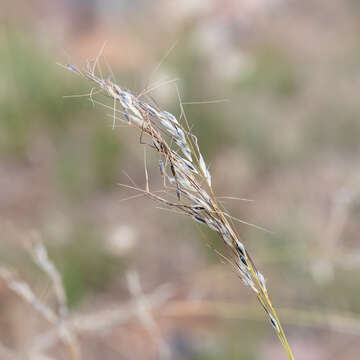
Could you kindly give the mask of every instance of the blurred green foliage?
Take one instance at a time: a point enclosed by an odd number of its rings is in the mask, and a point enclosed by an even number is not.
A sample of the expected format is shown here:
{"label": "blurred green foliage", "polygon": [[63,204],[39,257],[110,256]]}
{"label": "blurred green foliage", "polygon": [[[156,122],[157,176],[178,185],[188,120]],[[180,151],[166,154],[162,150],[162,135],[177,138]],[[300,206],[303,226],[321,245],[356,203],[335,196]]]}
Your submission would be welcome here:
{"label": "blurred green foliage", "polygon": [[[75,203],[90,197],[100,191],[112,190],[118,179],[122,152],[120,139],[110,126],[103,121],[104,113],[92,108],[86,97],[70,99],[62,98],[66,95],[89,93],[88,83],[68,72],[56,64],[56,58],[47,50],[24,32],[7,26],[3,36],[4,41],[0,45],[0,75],[2,82],[0,89],[0,150],[2,158],[15,159],[27,159],[29,152],[36,144],[39,138],[46,136],[54,150],[46,156],[53,165],[53,181],[57,184],[56,191],[59,197]],[[113,274],[121,273],[121,263],[119,259],[108,254],[101,241],[102,233],[89,224],[83,224],[75,214],[72,232],[63,247],[50,248],[51,255],[60,267],[70,304],[74,305],[80,301],[86,293],[104,288],[110,280]],[[25,255],[21,262],[31,269],[30,261]],[[36,274],[40,275],[38,270],[33,270]]]}
{"label": "blurred green foliage", "polygon": [[276,96],[285,98],[296,95],[299,85],[294,66],[291,60],[285,55],[281,49],[269,43],[265,43],[258,46],[252,54],[255,68],[245,77],[241,74],[237,82],[237,85],[241,91],[246,90],[256,92],[265,92],[270,96]]}
{"label": "blurred green foliage", "polygon": [[88,139],[80,139],[83,141],[77,141],[75,137],[71,137],[60,146],[57,155],[57,166],[56,180],[61,191],[71,199],[83,199],[90,196],[93,192],[110,190],[114,188],[118,179],[122,156],[121,147],[117,134],[113,130],[102,123],[89,125],[91,132]]}
{"label": "blurred green foliage", "polygon": [[[254,69],[245,76],[242,72],[226,86],[221,81],[217,81],[209,63],[207,55],[193,46],[189,30],[181,45],[175,48],[167,60],[167,65],[181,76],[181,93],[183,101],[192,101],[212,99],[219,99],[224,91],[232,94],[230,101],[225,103],[202,105],[184,105],[187,117],[193,127],[192,129],[199,139],[200,146],[207,159],[211,162],[211,157],[221,153],[223,149],[230,146],[237,147],[250,158],[254,168],[262,171],[274,167],[278,167],[295,159],[300,155],[297,148],[278,146],[277,139],[281,135],[277,129],[280,125],[278,119],[269,117],[265,107],[269,98],[273,101],[281,101],[296,98],[300,93],[301,83],[293,62],[279,47],[270,43],[262,43],[257,46],[253,55]],[[174,103],[172,111],[178,114],[178,104]],[[248,100],[253,97],[259,98],[259,103]]]}
{"label": "blurred green foliage", "polygon": [[97,231],[95,226],[88,223],[77,223],[74,228],[67,241],[63,246],[50,249],[50,253],[62,274],[64,284],[70,307],[79,303],[85,295],[94,292],[99,292],[105,290],[111,279],[115,276],[121,276],[124,263],[122,259],[112,255],[104,248],[100,231]]}
{"label": "blurred green foliage", "polygon": [[[221,89],[214,86],[209,86],[211,70],[206,56],[200,51],[192,45],[191,32],[189,29],[189,33],[185,35],[181,45],[177,46],[172,52],[167,61],[167,65],[177,73],[181,77],[180,90],[182,101],[186,102],[203,101],[211,99],[218,99],[221,95]],[[198,138],[200,147],[209,161],[213,156],[220,152],[232,139],[232,130],[223,124],[225,104],[202,104],[184,105],[185,112],[193,132]],[[179,114],[179,106],[175,97],[175,102],[170,109],[174,114]]]}
{"label": "blurred green foliage", "polygon": [[63,70],[54,63],[54,59],[29,37],[25,34],[8,28],[4,36],[6,40],[0,48],[0,75],[7,87],[0,92],[0,124],[2,136],[0,144],[3,154],[15,154],[23,156],[29,147],[36,139],[37,135],[45,130],[50,131],[56,129],[52,136],[57,137],[66,130],[71,122],[78,118],[83,106],[80,102],[68,102],[65,106],[62,96],[72,92],[72,83],[63,76]]}
{"label": "blurred green foliage", "polygon": [[121,164],[122,156],[122,148],[116,133],[109,127],[104,126],[101,122],[93,134],[90,145],[92,150],[92,165],[95,171],[95,179],[98,186],[104,189],[110,189],[114,187],[118,177],[119,164]]}
{"label": "blurred green foliage", "polygon": [[204,350],[192,358],[195,360],[213,360],[218,359],[241,360],[256,360],[260,358],[260,341],[266,328],[263,324],[241,320],[241,330],[239,327],[239,321],[230,321],[224,329],[223,327],[223,335],[217,342],[207,349]]}
{"label": "blurred green foliage", "polygon": [[[28,150],[37,142],[37,137],[45,133],[57,149],[57,172],[56,181],[61,184],[60,189],[71,196],[77,197],[96,190],[108,190],[116,183],[121,163],[121,150],[120,141],[115,132],[108,126],[98,119],[104,118],[104,113],[90,107],[90,103],[86,98],[64,99],[63,95],[71,95],[75,93],[89,93],[88,84],[77,77],[58,66],[52,56],[25,34],[8,28],[6,35],[6,41],[0,48],[0,74],[6,87],[0,95],[0,147],[2,156],[9,156],[26,157]],[[79,139],[79,129],[84,128]],[[78,137],[72,136],[73,132]]]}
{"label": "blurred green foliage", "polygon": [[309,120],[304,127],[304,133],[308,135],[306,140],[312,149],[316,150],[320,148],[323,151],[327,151],[331,152],[338,151],[345,154],[357,156],[360,150],[359,134],[360,132],[360,109],[356,107],[350,108],[341,104],[335,99],[327,99],[326,103],[314,112]]}
{"label": "blurred green foliage", "polygon": [[94,181],[89,166],[89,160],[86,153],[87,147],[83,146],[79,147],[74,145],[84,145],[83,143],[73,143],[59,149],[57,156],[56,170],[57,170],[55,178],[56,181],[59,186],[59,191],[73,201],[84,199],[90,195],[94,187]]}

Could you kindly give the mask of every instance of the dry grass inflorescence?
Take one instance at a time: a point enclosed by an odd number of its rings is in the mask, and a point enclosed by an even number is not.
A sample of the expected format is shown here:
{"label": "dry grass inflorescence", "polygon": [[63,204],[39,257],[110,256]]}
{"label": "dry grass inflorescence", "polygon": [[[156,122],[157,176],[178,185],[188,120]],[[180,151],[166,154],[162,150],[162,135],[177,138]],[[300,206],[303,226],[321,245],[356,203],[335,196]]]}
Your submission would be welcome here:
{"label": "dry grass inflorescence", "polygon": [[[121,185],[135,190],[139,192],[138,196],[144,196],[149,198],[176,213],[185,215],[216,232],[229,250],[230,256],[219,254],[222,258],[231,263],[242,282],[254,292],[257,297],[289,358],[294,359],[283,329],[275,310],[270,300],[264,277],[256,267],[254,262],[235,229],[232,222],[233,217],[229,215],[221,205],[215,194],[212,184],[211,175],[198,145],[197,137],[192,133],[183,108],[179,92],[176,86],[180,104],[181,113],[178,118],[166,111],[162,110],[149,95],[152,89],[148,87],[137,95],[120,87],[110,79],[104,79],[100,68],[97,76],[99,55],[94,62],[88,64],[87,68],[83,70],[73,65],[64,65],[65,68],[95,84],[89,95],[92,104],[99,104],[111,110],[112,124],[114,129],[124,125],[137,129],[140,136],[140,143],[158,154],[160,174],[163,180],[163,188],[160,192],[150,190],[148,173],[146,165],[146,154],[144,150],[146,185],[144,189],[138,187],[133,181],[131,185]],[[92,98],[96,94],[101,94],[112,99],[112,107]]]}
{"label": "dry grass inflorescence", "polygon": [[5,267],[0,267],[0,277],[6,284],[9,289],[26,303],[51,325],[49,329],[30,339],[23,349],[17,350],[8,347],[0,341],[0,359],[9,360],[19,359],[40,360],[50,360],[54,359],[48,352],[61,342],[66,348],[71,360],[80,360],[86,358],[78,338],[85,334],[93,333],[96,337],[108,330],[120,325],[124,325],[133,318],[138,318],[150,335],[152,340],[156,345],[158,353],[160,359],[169,359],[170,350],[150,312],[156,308],[164,305],[174,294],[174,288],[169,284],[163,284],[156,288],[154,292],[145,295],[142,290],[139,277],[136,271],[129,271],[126,276],[129,290],[134,299],[125,304],[118,305],[112,308],[108,308],[86,314],[76,314],[70,312],[61,274],[49,256],[46,247],[37,239],[25,245],[34,262],[50,282],[52,292],[56,301],[52,307],[41,296],[36,294],[26,280],[22,279],[15,270]]}
{"label": "dry grass inflorescence", "polygon": [[[79,347],[77,343],[75,332],[71,323],[67,321],[69,312],[65,292],[63,285],[61,276],[58,270],[48,256],[47,250],[42,243],[35,241],[28,249],[38,267],[46,274],[50,281],[57,301],[56,308],[54,309],[44,302],[35,294],[27,282],[23,281],[15,272],[4,267],[0,267],[0,278],[4,280],[8,287],[41,315],[47,321],[56,328],[57,335],[61,338],[62,342],[66,345],[73,360],[80,360],[81,358]],[[36,359],[42,356],[37,348],[36,343],[27,350],[28,359]],[[16,352],[5,358],[17,358]]]}

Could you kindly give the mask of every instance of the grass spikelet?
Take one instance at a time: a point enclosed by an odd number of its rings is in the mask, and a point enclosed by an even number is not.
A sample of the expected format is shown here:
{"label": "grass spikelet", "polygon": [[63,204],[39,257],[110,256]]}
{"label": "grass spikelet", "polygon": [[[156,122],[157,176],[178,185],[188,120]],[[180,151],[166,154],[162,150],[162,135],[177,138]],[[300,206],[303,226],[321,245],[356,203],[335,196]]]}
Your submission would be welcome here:
{"label": "grass spikelet", "polygon": [[191,131],[182,106],[180,96],[181,114],[179,118],[144,100],[144,94],[149,93],[148,89],[137,95],[122,88],[109,79],[104,79],[95,74],[95,68],[81,70],[72,65],[65,65],[64,67],[95,84],[96,90],[109,98],[114,102],[112,107],[97,101],[93,102],[99,104],[112,111],[110,115],[113,119],[113,128],[122,123],[138,130],[140,137],[140,143],[152,149],[159,157],[160,174],[163,178],[164,188],[164,195],[161,196],[149,190],[148,181],[145,190],[127,185],[122,185],[136,190],[165,207],[187,216],[217,232],[232,254],[232,264],[243,283],[255,293],[290,360],[294,358],[277,314],[270,300],[264,277],[257,269],[244,244],[228,219],[233,217],[228,216],[215,195],[211,180],[211,175],[198,145],[197,138]]}

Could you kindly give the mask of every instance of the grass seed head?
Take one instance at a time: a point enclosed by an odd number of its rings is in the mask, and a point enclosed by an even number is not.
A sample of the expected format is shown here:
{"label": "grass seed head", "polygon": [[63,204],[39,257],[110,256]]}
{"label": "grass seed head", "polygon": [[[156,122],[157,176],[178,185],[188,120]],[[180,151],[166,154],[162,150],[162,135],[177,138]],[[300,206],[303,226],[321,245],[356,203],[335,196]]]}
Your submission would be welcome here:
{"label": "grass seed head", "polygon": [[[241,279],[256,295],[264,309],[269,316],[270,321],[290,359],[294,359],[275,311],[268,296],[264,276],[257,270],[246,249],[229,220],[230,216],[223,210],[212,186],[212,178],[198,144],[196,136],[191,132],[181,103],[182,117],[186,120],[186,124],[182,125],[174,115],[151,104],[143,99],[144,94],[149,93],[152,89],[147,89],[137,96],[129,91],[122,88],[110,80],[106,80],[95,75],[95,66],[83,71],[72,65],[68,65],[64,67],[96,84],[99,91],[112,99],[113,103],[112,107],[100,102],[96,103],[113,110],[111,115],[114,121],[123,123],[138,130],[143,144],[149,145],[159,156],[159,166],[160,174],[164,180],[164,197],[151,193],[147,182],[146,189],[137,189],[153,200],[167,207],[192,218],[196,222],[206,226],[218,233],[234,257],[231,263]],[[120,106],[120,111],[115,107]]]}

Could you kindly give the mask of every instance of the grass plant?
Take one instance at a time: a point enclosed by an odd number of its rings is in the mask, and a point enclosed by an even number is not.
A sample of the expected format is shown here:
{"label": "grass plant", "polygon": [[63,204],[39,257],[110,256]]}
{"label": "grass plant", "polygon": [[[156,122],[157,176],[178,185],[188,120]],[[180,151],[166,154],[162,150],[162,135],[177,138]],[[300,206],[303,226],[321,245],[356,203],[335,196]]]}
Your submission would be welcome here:
{"label": "grass plant", "polygon": [[[233,225],[233,220],[242,220],[236,219],[226,212],[215,194],[210,173],[199,147],[197,138],[192,132],[183,107],[179,91],[175,83],[179,100],[181,112],[178,118],[163,109],[151,98],[150,93],[155,87],[147,87],[137,95],[119,86],[110,79],[104,79],[98,66],[99,55],[93,63],[88,63],[87,69],[81,69],[73,65],[64,65],[65,68],[91,82],[94,86],[88,95],[93,104],[99,104],[110,110],[113,130],[125,126],[136,129],[140,138],[140,144],[145,145],[144,152],[145,173],[146,183],[145,188],[139,188],[131,178],[132,185],[122,184],[120,185],[137,191],[139,197],[143,196],[151,199],[162,206],[178,214],[184,215],[216,232],[229,250],[230,255],[217,254],[222,258],[230,263],[243,283],[253,291],[264,310],[289,359],[294,359],[292,352],[277,314],[271,302],[264,277],[258,269]],[[159,172],[163,182],[163,189],[159,191],[151,191],[146,162],[146,148],[149,148],[158,155]],[[100,94],[110,98],[112,102],[108,105],[95,99],[95,94]]]}

